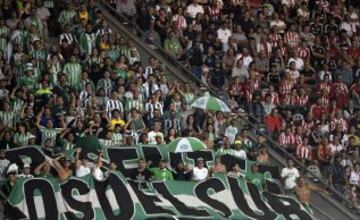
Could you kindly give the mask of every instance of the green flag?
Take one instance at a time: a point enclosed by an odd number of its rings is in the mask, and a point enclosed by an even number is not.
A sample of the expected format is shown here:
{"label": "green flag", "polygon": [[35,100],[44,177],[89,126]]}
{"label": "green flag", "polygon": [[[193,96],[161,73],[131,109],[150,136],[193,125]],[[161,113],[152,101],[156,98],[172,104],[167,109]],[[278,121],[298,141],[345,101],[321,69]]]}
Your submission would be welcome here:
{"label": "green flag", "polygon": [[101,149],[101,146],[97,137],[98,136],[92,135],[88,135],[90,136],[80,137],[78,138],[77,142],[76,147],[79,147],[83,149],[86,149],[87,151],[96,152]]}

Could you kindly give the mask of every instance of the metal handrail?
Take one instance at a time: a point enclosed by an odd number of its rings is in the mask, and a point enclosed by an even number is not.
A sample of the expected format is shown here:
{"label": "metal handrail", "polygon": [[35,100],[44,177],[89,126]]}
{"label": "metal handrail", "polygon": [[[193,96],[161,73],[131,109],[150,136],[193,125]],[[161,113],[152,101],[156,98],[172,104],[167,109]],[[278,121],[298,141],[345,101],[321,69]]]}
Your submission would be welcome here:
{"label": "metal handrail", "polygon": [[[166,51],[163,49],[162,45],[152,42],[157,48],[157,52],[159,52],[173,64],[193,80],[202,85],[213,95],[217,97],[222,96],[207,85],[197,78],[185,67]],[[311,175],[311,176],[316,177],[316,176],[313,172],[309,170],[292,155],[287,152],[286,150],[281,147],[268,135],[262,132],[259,127],[251,122],[243,116],[239,114],[238,117],[245,121],[251,127],[255,129],[257,133],[267,137],[267,139],[271,144],[272,147],[277,149],[281,151],[287,157],[293,159],[296,165]],[[144,32],[137,27],[137,24],[127,18],[123,15],[119,13],[108,3],[103,0],[96,0],[99,4],[112,12],[112,15],[115,15],[120,21],[125,22],[130,25],[134,28],[140,33],[144,36],[147,36]],[[319,180],[321,184],[328,187],[331,191],[333,193],[339,198],[346,204],[351,207],[353,207],[352,203],[349,201],[341,194],[331,187],[325,182],[323,180]],[[230,103],[222,98],[222,99],[226,104]]]}

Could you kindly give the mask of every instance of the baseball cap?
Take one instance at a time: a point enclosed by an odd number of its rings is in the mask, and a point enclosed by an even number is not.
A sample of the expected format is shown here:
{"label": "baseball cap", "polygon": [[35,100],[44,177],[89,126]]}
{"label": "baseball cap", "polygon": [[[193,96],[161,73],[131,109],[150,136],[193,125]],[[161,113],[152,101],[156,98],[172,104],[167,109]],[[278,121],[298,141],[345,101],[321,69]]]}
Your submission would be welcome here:
{"label": "baseball cap", "polygon": [[202,161],[203,163],[204,159],[201,157],[199,157],[199,159],[198,157],[196,161],[198,162]]}

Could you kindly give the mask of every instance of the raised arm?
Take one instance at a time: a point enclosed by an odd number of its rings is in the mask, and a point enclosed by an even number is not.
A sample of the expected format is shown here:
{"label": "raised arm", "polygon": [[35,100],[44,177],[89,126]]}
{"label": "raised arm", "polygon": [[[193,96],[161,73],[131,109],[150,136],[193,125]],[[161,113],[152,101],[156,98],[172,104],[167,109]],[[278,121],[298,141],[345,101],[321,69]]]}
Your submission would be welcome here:
{"label": "raised arm", "polygon": [[34,174],[36,175],[40,175],[42,169],[45,164],[49,162],[45,161],[44,162],[37,166],[34,170]]}
{"label": "raised arm", "polygon": [[59,162],[59,161],[63,156],[64,158],[64,154],[62,154],[52,160],[53,167],[55,168],[58,173],[63,171],[64,168],[62,166]]}
{"label": "raised arm", "polygon": [[79,148],[76,150],[76,154],[75,158],[76,162],[75,161],[76,169],[79,169],[81,165],[80,155],[81,151],[81,148]]}
{"label": "raised arm", "polygon": [[39,128],[42,127],[40,125],[41,117],[44,111],[44,106],[41,110],[36,116],[35,126]]}
{"label": "raised arm", "polygon": [[102,155],[102,151],[99,151],[95,166],[98,168],[102,167],[102,158],[101,160]]}

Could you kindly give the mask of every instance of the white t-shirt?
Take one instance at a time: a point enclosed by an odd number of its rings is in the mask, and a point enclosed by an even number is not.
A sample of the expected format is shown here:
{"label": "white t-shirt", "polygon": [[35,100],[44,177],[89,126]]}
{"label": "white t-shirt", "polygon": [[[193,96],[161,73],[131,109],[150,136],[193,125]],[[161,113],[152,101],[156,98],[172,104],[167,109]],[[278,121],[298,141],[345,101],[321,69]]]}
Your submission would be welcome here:
{"label": "white t-shirt", "polygon": [[189,4],[191,5],[187,6],[186,11],[186,13],[190,15],[191,18],[195,18],[198,13],[203,14],[204,14],[204,11],[203,6],[199,5],[200,4],[194,5],[196,4]]}
{"label": "white t-shirt", "polygon": [[290,58],[288,62],[288,64],[289,66],[292,61],[296,62],[295,63],[295,66],[296,70],[300,70],[304,67],[304,63],[303,59],[299,58],[295,59],[296,58]]}
{"label": "white t-shirt", "polygon": [[247,158],[246,152],[242,149],[238,150],[234,150],[233,153],[234,151],[233,156],[234,156],[240,159],[244,160],[248,159]]}
{"label": "white t-shirt", "polygon": [[93,170],[92,174],[95,179],[95,180],[100,181],[102,181],[104,178],[104,174],[100,168],[101,167],[97,167],[95,166]]}
{"label": "white t-shirt", "polygon": [[284,188],[287,189],[293,189],[296,185],[296,179],[301,176],[300,175],[297,168],[293,167],[292,170],[286,167],[284,168],[283,168],[281,173],[281,177],[285,179],[285,184]]}
{"label": "white t-shirt", "polygon": [[249,65],[253,60],[253,59],[250,55],[242,57],[244,56],[240,53],[239,55],[238,53],[235,59],[235,64],[240,58],[241,56],[243,60],[243,64],[247,69]]}
{"label": "white t-shirt", "polygon": [[319,79],[322,80],[324,79],[325,74],[328,74],[330,80],[332,80],[332,76],[330,71],[326,71],[326,72],[323,70],[319,72]]}
{"label": "white t-shirt", "polygon": [[228,126],[225,130],[225,133],[224,133],[227,138],[228,136],[229,143],[232,144],[233,144],[237,133],[238,133],[238,131],[237,127],[231,126],[232,125]]}
{"label": "white t-shirt", "polygon": [[348,37],[351,37],[353,34],[353,30],[351,24],[347,22],[342,22],[340,26],[340,30],[344,30],[343,29],[346,31]]}
{"label": "white t-shirt", "polygon": [[162,132],[160,132],[150,131],[148,134],[149,143],[152,144],[156,144],[156,136],[158,136],[158,135],[162,137],[162,140],[164,140],[164,134],[163,136]]}
{"label": "white t-shirt", "polygon": [[201,168],[195,167],[194,167],[192,171],[192,180],[196,181],[200,181],[206,179],[208,175],[209,172],[207,168],[204,167],[200,169]]}
{"label": "white t-shirt", "polygon": [[277,26],[279,30],[278,29],[278,33],[284,33],[284,30],[286,27],[285,21],[284,23],[282,20],[274,20],[270,22],[270,28],[274,27],[272,26]]}
{"label": "white t-shirt", "polygon": [[355,173],[357,172],[352,171],[350,175],[349,182],[350,184],[360,186],[360,173]]}
{"label": "white t-shirt", "polygon": [[217,38],[223,43],[228,43],[229,38],[231,37],[232,33],[229,29],[223,29],[221,28],[217,30]]}
{"label": "white t-shirt", "polygon": [[91,169],[88,167],[82,165],[80,165],[78,169],[77,168],[75,173],[77,178],[78,177],[82,177],[87,175],[91,173]]}

